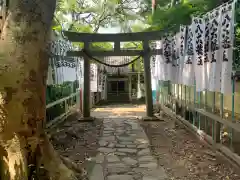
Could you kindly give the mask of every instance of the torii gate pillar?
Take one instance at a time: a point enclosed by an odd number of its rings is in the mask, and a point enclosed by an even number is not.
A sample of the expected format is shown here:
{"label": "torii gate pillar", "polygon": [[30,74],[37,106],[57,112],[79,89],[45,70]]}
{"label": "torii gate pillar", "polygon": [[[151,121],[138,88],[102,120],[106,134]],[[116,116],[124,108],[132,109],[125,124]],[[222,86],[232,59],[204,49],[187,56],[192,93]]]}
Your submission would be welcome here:
{"label": "torii gate pillar", "polygon": [[150,62],[151,54],[149,52],[149,41],[143,41],[143,48],[145,53],[144,54],[143,60],[144,62],[144,77],[145,89],[146,107],[146,118],[150,118],[150,119],[154,117],[153,114],[153,105],[152,94],[151,77],[150,66]]}
{"label": "torii gate pillar", "polygon": [[[83,97],[83,119],[85,120],[89,118],[90,118],[90,60],[85,54],[84,59],[84,80]],[[89,47],[89,42],[84,42],[84,47],[87,51]]]}

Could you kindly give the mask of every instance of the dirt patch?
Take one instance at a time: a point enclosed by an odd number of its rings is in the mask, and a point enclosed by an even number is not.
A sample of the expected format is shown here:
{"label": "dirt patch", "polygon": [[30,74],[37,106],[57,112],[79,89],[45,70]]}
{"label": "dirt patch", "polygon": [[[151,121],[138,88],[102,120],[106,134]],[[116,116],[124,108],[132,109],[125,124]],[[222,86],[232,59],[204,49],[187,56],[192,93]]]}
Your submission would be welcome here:
{"label": "dirt patch", "polygon": [[230,163],[219,158],[216,154],[193,135],[184,128],[180,126],[175,127],[174,122],[170,118],[166,117],[164,122],[143,122],[141,123],[150,141],[151,147],[153,154],[158,160],[159,165],[163,166],[168,174],[170,180],[239,180],[240,176],[238,175],[236,170],[230,165]]}
{"label": "dirt patch", "polygon": [[50,132],[51,138],[50,138],[55,148],[61,156],[67,157],[82,167],[85,172],[86,173],[84,177],[87,178],[87,173],[91,172],[94,162],[92,162],[93,157],[95,157],[97,153],[97,149],[99,148],[98,141],[98,137],[100,137],[102,132],[102,119],[97,119],[92,122],[81,122],[77,120],[77,113],[68,118],[65,122],[59,125]]}

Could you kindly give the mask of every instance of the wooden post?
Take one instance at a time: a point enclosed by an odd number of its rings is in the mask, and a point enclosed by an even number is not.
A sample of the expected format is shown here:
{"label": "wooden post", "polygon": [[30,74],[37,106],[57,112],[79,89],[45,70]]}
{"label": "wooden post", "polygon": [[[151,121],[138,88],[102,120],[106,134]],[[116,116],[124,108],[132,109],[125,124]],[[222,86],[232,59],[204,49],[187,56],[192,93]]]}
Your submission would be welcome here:
{"label": "wooden post", "polygon": [[[219,143],[220,143],[221,127],[221,126],[220,122],[216,121],[214,121],[214,132],[213,136],[214,140],[214,148],[216,151],[216,144]],[[223,117],[223,94],[219,94],[221,95],[220,100],[220,115],[222,119]],[[216,113],[215,110],[216,104],[215,106],[216,100],[216,94],[214,91],[214,99],[213,97],[214,102],[213,109],[212,113]]]}
{"label": "wooden post", "polygon": [[145,53],[144,54],[144,72],[145,90],[146,106],[146,113],[147,117],[153,117],[153,105],[151,84],[151,80],[150,63],[150,56],[152,56],[148,53],[149,47],[149,42],[147,41],[143,41],[143,48]]}
{"label": "wooden post", "polygon": [[130,73],[129,78],[129,100],[132,101],[132,75]]}
{"label": "wooden post", "polygon": [[[84,59],[84,80],[83,97],[83,118],[90,118],[90,60],[85,54]],[[85,50],[88,50],[89,48],[89,42],[84,42],[84,46]]]}
{"label": "wooden post", "polygon": [[140,99],[141,97],[141,90],[140,86],[141,82],[140,81],[141,76],[141,72],[140,68],[141,70],[140,60],[139,58],[138,63],[138,67],[137,82],[137,99]]}
{"label": "wooden post", "polygon": [[118,40],[114,41],[114,49],[115,51],[119,51],[120,49],[120,41],[116,41]]}

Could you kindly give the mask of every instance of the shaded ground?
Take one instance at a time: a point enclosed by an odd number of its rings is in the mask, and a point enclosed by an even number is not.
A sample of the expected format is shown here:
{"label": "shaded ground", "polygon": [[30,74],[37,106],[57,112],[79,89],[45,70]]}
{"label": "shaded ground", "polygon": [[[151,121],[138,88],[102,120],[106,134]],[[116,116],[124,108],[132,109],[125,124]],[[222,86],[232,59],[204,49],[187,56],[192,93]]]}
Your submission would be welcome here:
{"label": "shaded ground", "polygon": [[68,158],[78,164],[82,169],[85,173],[83,174],[83,178],[87,179],[88,174],[86,173],[91,171],[93,166],[91,162],[91,157],[95,157],[97,152],[96,150],[99,146],[97,142],[97,138],[101,135],[102,121],[101,119],[97,119],[96,121],[92,122],[81,122],[77,121],[77,114],[73,114],[75,115],[70,116],[66,121],[53,130],[51,130],[51,140],[55,148],[59,153],[61,155]]}
{"label": "shaded ground", "polygon": [[[219,179],[226,180],[239,180],[240,178],[236,173],[229,163],[218,158],[215,155],[212,151],[191,134],[184,129],[180,127],[175,128],[173,121],[167,118],[162,122],[149,122],[135,121],[140,117],[145,115],[145,107],[137,105],[114,105],[97,108],[92,112],[92,116],[99,118],[99,119],[92,123],[86,122],[80,122],[76,121],[76,116],[69,117],[66,122],[59,125],[56,129],[51,132],[52,141],[56,150],[63,156],[68,157],[75,162],[79,164],[91,174],[92,171],[96,164],[96,160],[95,156],[99,155],[98,151],[100,147],[99,143],[102,137],[115,134],[115,130],[110,129],[106,130],[106,126],[111,127],[111,119],[115,119],[119,118],[124,119],[124,124],[126,119],[135,119],[134,121],[139,122],[136,124],[141,124],[147,135],[152,152],[152,155],[156,158],[158,167],[163,167],[168,176],[167,179],[172,180],[176,179],[181,180],[215,180]],[[105,131],[103,134],[103,118],[107,119],[107,125],[105,125]],[[113,126],[121,131],[121,127]],[[108,146],[104,141],[102,145]],[[120,180],[126,180],[124,179],[117,179]],[[109,148],[115,148],[115,146]],[[123,175],[122,178],[126,178]],[[113,170],[115,172],[114,167]]]}
{"label": "shaded ground", "polygon": [[147,135],[150,140],[151,148],[152,152],[157,159],[159,164],[164,167],[170,179],[187,180],[239,180],[240,177],[231,165],[221,157],[217,157],[209,147],[200,141],[184,128],[180,126],[175,127],[173,120],[166,117],[163,122],[141,122]]}

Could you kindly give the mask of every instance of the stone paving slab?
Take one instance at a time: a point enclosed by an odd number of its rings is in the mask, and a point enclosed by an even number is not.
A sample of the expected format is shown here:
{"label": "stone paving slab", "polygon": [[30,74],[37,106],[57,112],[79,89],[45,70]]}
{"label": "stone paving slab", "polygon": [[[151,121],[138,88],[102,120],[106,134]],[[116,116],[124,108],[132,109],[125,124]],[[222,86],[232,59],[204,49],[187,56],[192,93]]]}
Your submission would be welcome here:
{"label": "stone paving slab", "polygon": [[163,168],[157,164],[157,160],[152,156],[149,147],[149,141],[144,131],[137,120],[137,119],[126,120],[123,118],[116,118],[112,119],[108,118],[109,119],[104,119],[103,124],[104,122],[103,136],[99,138],[99,142],[100,148],[98,149],[99,153],[95,159],[96,164],[90,176],[90,180],[167,180],[168,178]]}
{"label": "stone paving slab", "polygon": [[94,174],[93,172],[91,175],[91,180],[104,180],[103,168],[102,165],[98,164],[96,164],[93,169]]}

